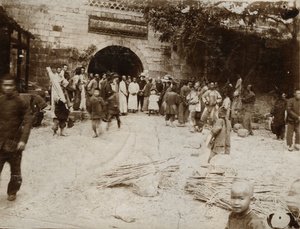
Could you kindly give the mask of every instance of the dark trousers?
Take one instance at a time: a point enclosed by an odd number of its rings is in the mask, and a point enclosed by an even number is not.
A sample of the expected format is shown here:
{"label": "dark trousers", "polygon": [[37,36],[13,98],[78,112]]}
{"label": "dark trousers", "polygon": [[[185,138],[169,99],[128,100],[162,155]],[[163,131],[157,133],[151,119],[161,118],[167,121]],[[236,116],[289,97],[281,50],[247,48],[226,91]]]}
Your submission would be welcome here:
{"label": "dark trousers", "polygon": [[249,131],[249,134],[252,134],[253,133],[251,124],[252,120],[252,113],[248,111],[246,111],[244,115],[243,123],[243,127]]}
{"label": "dark trousers", "polygon": [[175,114],[166,114],[165,117],[165,121],[171,120],[169,121],[173,122],[175,119]]}
{"label": "dark trousers", "polygon": [[299,122],[297,123],[293,123],[289,122],[287,126],[287,137],[286,135],[287,145],[289,146],[293,145],[293,135],[295,131],[295,144],[300,144],[300,127],[299,129],[300,124]]}
{"label": "dark trousers", "polygon": [[145,97],[144,95],[144,100],[142,110],[144,111],[148,111],[149,101],[149,97]]}
{"label": "dark trousers", "polygon": [[22,181],[21,172],[21,166],[22,152],[18,151],[19,152],[8,152],[1,150],[0,151],[0,175],[2,171],[5,163],[8,162],[10,166],[11,174],[10,181],[8,185],[7,192],[8,195],[12,195],[16,194],[19,190],[21,186]]}
{"label": "dark trousers", "polygon": [[60,129],[64,129],[66,126],[67,119],[59,119],[55,118],[54,117],[53,122],[52,130],[55,132],[60,128]]}
{"label": "dark trousers", "polygon": [[278,139],[284,139],[285,133],[285,125],[281,125],[277,126],[274,126],[274,132],[276,135]]}
{"label": "dark trousers", "polygon": [[93,131],[97,134],[97,130],[99,127],[101,123],[101,119],[100,118],[98,119],[92,119],[92,127]]}
{"label": "dark trousers", "polygon": [[143,110],[144,100],[144,96],[143,95],[141,96],[142,95],[137,95],[138,105],[138,109],[140,107],[141,110]]}
{"label": "dark trousers", "polygon": [[184,124],[188,122],[189,112],[189,107],[187,106],[182,102],[179,104],[178,117],[178,123],[180,124]]}
{"label": "dark trousers", "polygon": [[119,114],[108,114],[108,121],[107,130],[109,128],[111,121],[112,117],[116,117],[118,128],[120,128],[121,124],[121,123],[120,119]]}

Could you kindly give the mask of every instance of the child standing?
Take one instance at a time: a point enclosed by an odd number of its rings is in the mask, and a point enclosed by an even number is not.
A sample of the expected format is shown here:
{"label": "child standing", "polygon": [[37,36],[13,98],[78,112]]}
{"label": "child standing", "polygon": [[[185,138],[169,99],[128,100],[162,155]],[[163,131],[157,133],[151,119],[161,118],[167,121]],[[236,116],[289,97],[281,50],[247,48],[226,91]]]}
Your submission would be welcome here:
{"label": "child standing", "polygon": [[152,111],[157,114],[158,114],[159,110],[158,102],[159,100],[159,95],[158,97],[156,89],[152,89],[151,92],[150,97],[149,95],[149,100],[148,111],[149,111],[148,115],[150,116],[150,114]]}
{"label": "child standing", "polygon": [[100,95],[100,90],[98,89],[94,89],[92,97],[90,99],[90,103],[89,110],[88,110],[91,115],[92,124],[92,128],[94,132],[93,138],[99,137],[98,136],[97,130],[99,129],[101,122],[102,119],[104,115],[104,110],[106,105],[104,101]]}
{"label": "child standing", "polygon": [[230,154],[230,138],[231,124],[229,120],[226,117],[227,110],[223,107],[222,106],[219,110],[219,117],[216,121],[212,128],[211,133],[212,138],[214,139],[208,161],[209,164],[211,162],[210,161],[215,155],[224,153],[226,154]]}
{"label": "child standing", "polygon": [[260,218],[254,213],[250,207],[250,204],[253,198],[253,185],[249,181],[243,180],[235,181],[232,186],[231,191],[231,203],[232,211],[229,216],[226,228],[224,229],[265,229],[264,225]]}
{"label": "child standing", "polygon": [[108,96],[107,102],[108,116],[107,128],[105,129],[109,130],[109,125],[110,127],[112,117],[116,117],[118,128],[120,128],[121,123],[119,115],[120,114],[119,105],[119,101],[118,96],[115,92],[111,90],[108,94],[109,98]]}

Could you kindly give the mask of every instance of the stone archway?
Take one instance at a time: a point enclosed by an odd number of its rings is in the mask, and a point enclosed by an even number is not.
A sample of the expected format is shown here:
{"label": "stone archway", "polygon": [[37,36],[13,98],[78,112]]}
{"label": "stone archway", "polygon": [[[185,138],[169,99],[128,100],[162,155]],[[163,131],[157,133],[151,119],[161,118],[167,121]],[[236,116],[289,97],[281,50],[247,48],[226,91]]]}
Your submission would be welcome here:
{"label": "stone archway", "polygon": [[[126,53],[131,53],[131,60],[130,62],[137,64],[137,69],[133,75],[131,74],[132,76],[136,76],[142,72],[144,71],[148,71],[149,67],[149,65],[145,57],[142,52],[136,45],[131,42],[127,40],[121,39],[115,40],[117,39],[113,39],[108,41],[97,44],[96,43],[97,50],[94,55],[94,58],[91,59],[88,69],[93,69],[92,65],[99,63],[100,58],[101,54],[107,53],[108,52],[109,54],[109,49],[112,50],[116,51],[118,46],[121,53],[121,57],[124,52]],[[121,72],[118,74],[122,74]],[[107,70],[111,71],[110,69]]]}
{"label": "stone archway", "polygon": [[104,48],[98,51],[91,60],[88,67],[88,72],[99,73],[100,75],[105,72],[115,72],[119,74],[119,75],[123,75],[137,77],[144,69],[142,62],[138,56],[134,52],[128,48],[121,46],[116,45],[112,45]]}

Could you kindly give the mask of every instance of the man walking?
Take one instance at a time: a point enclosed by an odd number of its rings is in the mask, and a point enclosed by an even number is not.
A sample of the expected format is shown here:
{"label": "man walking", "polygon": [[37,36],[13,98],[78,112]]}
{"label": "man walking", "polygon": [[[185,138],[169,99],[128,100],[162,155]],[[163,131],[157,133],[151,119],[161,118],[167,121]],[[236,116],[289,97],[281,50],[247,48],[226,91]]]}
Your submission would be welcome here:
{"label": "man walking", "polygon": [[30,132],[32,125],[32,117],[30,108],[28,104],[23,100],[20,97],[16,91],[15,77],[9,75],[5,75],[2,79],[2,83],[1,87],[2,89],[3,95],[0,96],[0,102],[1,106],[0,113],[0,134],[0,174],[6,162],[10,163],[11,174],[10,181],[8,185],[7,192],[9,201],[13,201],[16,199],[16,195],[20,188],[22,182],[21,171],[21,166],[22,152],[25,148]]}
{"label": "man walking", "polygon": [[299,150],[300,138],[300,127],[299,129],[300,123],[300,89],[296,89],[294,94],[294,98],[289,99],[287,105],[287,115],[288,113],[287,119],[288,123],[287,128],[287,140],[288,150],[291,151],[294,149],[292,148],[293,142],[293,134],[295,131],[295,148]]}

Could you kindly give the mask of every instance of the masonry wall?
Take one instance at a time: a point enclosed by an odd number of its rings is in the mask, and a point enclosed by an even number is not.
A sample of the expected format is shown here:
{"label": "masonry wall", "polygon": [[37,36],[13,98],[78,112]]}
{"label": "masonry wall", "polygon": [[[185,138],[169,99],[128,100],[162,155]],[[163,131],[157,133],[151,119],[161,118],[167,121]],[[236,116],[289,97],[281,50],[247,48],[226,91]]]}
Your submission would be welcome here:
{"label": "masonry wall", "polygon": [[95,45],[97,48],[96,52],[110,45],[119,45],[130,48],[141,60],[145,71],[152,77],[162,76],[166,74],[170,74],[176,78],[183,78],[189,75],[189,69],[180,61],[178,56],[174,55],[171,51],[169,44],[159,42],[156,35],[149,28],[148,33],[148,39],[140,39],[92,33],[88,33],[88,21],[89,15],[93,15],[103,17],[115,17],[119,19],[142,20],[141,13],[111,9],[105,9],[88,5],[88,0],[66,0],[62,1],[54,0],[50,1],[46,0],[22,0],[22,4],[17,0],[2,0],[2,3],[9,16],[13,17],[22,27],[30,31],[36,38],[31,40],[30,59],[30,80],[46,86],[49,81],[45,68],[48,66],[54,67],[66,63],[69,65],[70,70],[74,70],[80,63],[73,59],[71,49],[76,47],[79,52],[83,52],[91,45]]}

